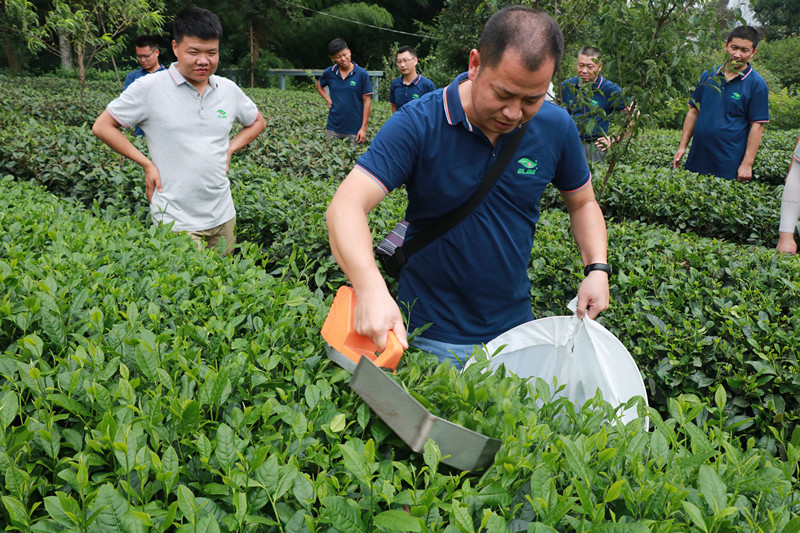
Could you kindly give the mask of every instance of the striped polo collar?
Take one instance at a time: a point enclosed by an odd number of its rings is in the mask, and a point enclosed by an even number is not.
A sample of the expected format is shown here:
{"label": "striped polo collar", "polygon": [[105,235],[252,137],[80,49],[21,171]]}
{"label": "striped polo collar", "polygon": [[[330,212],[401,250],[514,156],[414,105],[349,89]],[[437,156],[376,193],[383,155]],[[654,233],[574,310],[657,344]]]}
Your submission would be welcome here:
{"label": "striped polo collar", "polygon": [[[182,75],[179,71],[177,67],[177,62],[173,62],[168,69],[169,74],[176,85],[177,86],[185,83],[191,85]],[[218,83],[217,76],[213,74],[209,77],[208,82],[211,87],[215,89],[218,87]]]}
{"label": "striped polo collar", "polygon": [[459,92],[459,85],[468,79],[468,73],[464,72],[455,78],[452,83],[445,88],[443,94],[443,103],[445,116],[447,121],[450,125],[454,125],[458,123],[463,123],[468,130],[472,133],[473,127],[467,117],[462,105]]}
{"label": "striped polo collar", "polygon": [[[743,80],[747,77],[752,73],[753,69],[749,62],[748,62],[746,67],[744,71],[738,71],[737,77]],[[725,64],[718,66],[716,70],[716,75],[720,74]]]}

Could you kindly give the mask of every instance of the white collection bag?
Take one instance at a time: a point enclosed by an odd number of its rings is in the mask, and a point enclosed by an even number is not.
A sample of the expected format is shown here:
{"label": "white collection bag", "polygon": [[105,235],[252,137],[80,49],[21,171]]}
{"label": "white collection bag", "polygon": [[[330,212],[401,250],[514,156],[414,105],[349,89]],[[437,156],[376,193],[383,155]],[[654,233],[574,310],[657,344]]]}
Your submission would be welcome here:
{"label": "white collection bag", "polygon": [[[507,370],[522,378],[542,378],[552,386],[554,377],[559,387],[566,386],[555,397],[566,396],[580,407],[600,390],[604,400],[615,407],[638,395],[647,402],[646,390],[639,370],[630,354],[621,342],[600,324],[590,318],[578,319],[575,315],[549,317],[522,324],[502,334],[486,344],[486,350],[490,357],[489,370],[493,371],[503,364]],[[636,407],[631,407],[622,413],[621,420],[626,423],[638,417]],[[475,362],[474,358],[470,358],[464,368]],[[646,418],[645,428],[650,426]],[[492,357],[501,347],[501,351]]]}

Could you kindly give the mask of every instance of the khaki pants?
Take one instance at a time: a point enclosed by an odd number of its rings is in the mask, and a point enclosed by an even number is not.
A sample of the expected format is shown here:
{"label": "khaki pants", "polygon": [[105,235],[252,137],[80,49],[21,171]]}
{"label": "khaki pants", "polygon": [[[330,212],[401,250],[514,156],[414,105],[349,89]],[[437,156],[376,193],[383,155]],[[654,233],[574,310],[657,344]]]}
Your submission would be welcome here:
{"label": "khaki pants", "polygon": [[229,254],[232,250],[236,242],[234,231],[236,220],[235,215],[232,219],[216,227],[206,230],[191,232],[187,232],[195,242],[200,250],[204,245],[210,248],[215,248],[222,237],[226,242],[226,249],[223,255]]}

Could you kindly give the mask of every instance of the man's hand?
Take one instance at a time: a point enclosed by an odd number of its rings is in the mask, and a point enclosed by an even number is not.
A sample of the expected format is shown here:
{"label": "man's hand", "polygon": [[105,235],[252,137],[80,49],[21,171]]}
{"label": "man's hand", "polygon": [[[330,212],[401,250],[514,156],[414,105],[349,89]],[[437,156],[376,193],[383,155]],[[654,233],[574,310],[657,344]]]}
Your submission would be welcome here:
{"label": "man's hand", "polygon": [[737,170],[737,182],[747,182],[751,180],[753,175],[752,172],[752,166],[742,163]]}
{"label": "man's hand", "polygon": [[407,334],[401,313],[395,301],[384,284],[382,288],[380,287],[374,290],[363,290],[356,293],[356,304],[354,320],[354,328],[356,332],[370,338],[380,352],[384,351],[389,331],[394,332],[404,349],[408,348]]}
{"label": "man's hand", "polygon": [[163,190],[162,184],[160,178],[160,174],[156,166],[151,164],[144,168],[145,172],[145,178],[146,194],[148,202],[152,202],[152,197],[156,188],[160,194]]}
{"label": "man's hand", "polygon": [[363,128],[359,129],[356,135],[356,143],[359,144],[365,142],[366,138],[366,128]]}
{"label": "man's hand", "polygon": [[679,147],[679,148],[676,152],[673,159],[673,169],[677,169],[679,164],[679,163],[683,157],[686,151],[686,147]]}
{"label": "man's hand", "polygon": [[610,299],[608,274],[602,271],[591,271],[581,283],[579,287],[576,314],[581,320],[585,315],[594,320],[602,311],[608,309]]}
{"label": "man's hand", "polygon": [[597,139],[595,143],[596,147],[602,151],[606,151],[611,146],[612,142],[612,138],[608,136],[604,136]]}

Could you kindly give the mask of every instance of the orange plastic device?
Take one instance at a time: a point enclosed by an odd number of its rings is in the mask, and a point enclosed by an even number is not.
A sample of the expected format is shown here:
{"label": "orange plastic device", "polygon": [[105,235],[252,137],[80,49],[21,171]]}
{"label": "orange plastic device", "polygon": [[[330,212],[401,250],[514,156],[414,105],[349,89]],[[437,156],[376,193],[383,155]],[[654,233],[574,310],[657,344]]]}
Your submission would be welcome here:
{"label": "orange plastic device", "polygon": [[350,286],[341,286],[336,293],[334,300],[321,330],[321,334],[328,344],[336,353],[328,352],[332,359],[343,367],[352,372],[362,356],[368,357],[376,366],[394,372],[403,354],[403,347],[393,332],[389,332],[386,348],[380,355],[376,354],[376,346],[370,339],[357,333],[354,329],[354,314],[356,303],[356,293]]}

